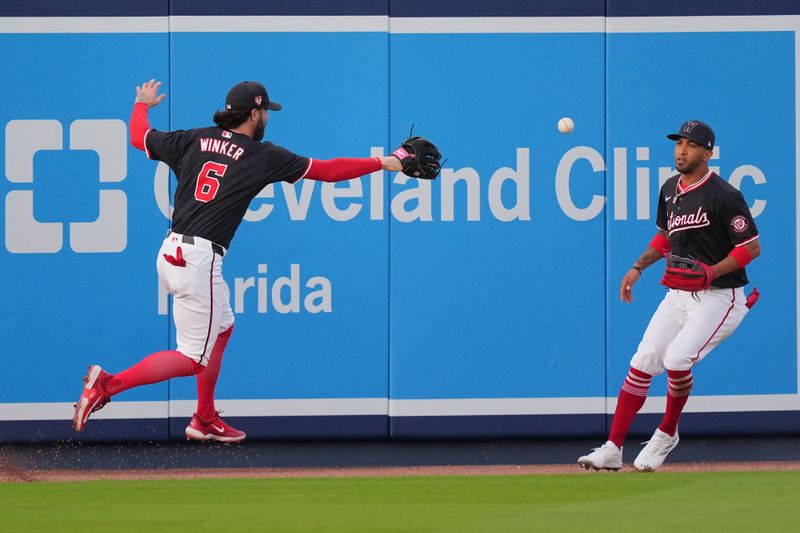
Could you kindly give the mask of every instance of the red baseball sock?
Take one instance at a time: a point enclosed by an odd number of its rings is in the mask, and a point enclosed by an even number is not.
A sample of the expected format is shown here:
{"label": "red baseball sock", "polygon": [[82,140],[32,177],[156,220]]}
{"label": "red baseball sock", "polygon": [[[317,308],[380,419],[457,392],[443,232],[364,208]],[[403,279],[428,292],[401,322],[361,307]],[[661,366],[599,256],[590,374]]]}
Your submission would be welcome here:
{"label": "red baseball sock", "polygon": [[215,388],[219,374],[224,352],[232,332],[233,326],[219,334],[215,343],[212,349],[210,358],[208,364],[203,371],[199,372],[196,376],[198,396],[198,400],[196,413],[201,420],[206,421],[210,421],[216,418],[217,414],[214,402],[214,396]]}
{"label": "red baseball sock", "polygon": [[652,376],[631,367],[619,393],[618,400],[608,440],[612,441],[620,449],[623,444],[634,418],[645,402],[651,382]]}
{"label": "red baseball sock", "polygon": [[106,384],[106,391],[112,396],[130,388],[160,382],[175,377],[194,375],[203,367],[180,352],[171,350],[153,353],[133,366],[119,373],[113,375]]}
{"label": "red baseball sock", "polygon": [[673,437],[677,431],[677,425],[683,409],[689,397],[693,384],[693,378],[691,370],[677,371],[667,370],[668,378],[668,394],[667,398],[666,411],[661,423],[658,429]]}

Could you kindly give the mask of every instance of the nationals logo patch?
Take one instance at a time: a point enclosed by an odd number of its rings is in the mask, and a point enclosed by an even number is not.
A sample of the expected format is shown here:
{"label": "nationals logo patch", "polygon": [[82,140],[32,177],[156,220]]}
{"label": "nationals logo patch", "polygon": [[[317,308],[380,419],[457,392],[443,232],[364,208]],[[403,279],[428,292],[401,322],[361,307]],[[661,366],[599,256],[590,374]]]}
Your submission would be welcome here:
{"label": "nationals logo patch", "polygon": [[732,219],[730,224],[733,231],[737,233],[742,233],[748,229],[749,225],[748,219],[740,214]]}

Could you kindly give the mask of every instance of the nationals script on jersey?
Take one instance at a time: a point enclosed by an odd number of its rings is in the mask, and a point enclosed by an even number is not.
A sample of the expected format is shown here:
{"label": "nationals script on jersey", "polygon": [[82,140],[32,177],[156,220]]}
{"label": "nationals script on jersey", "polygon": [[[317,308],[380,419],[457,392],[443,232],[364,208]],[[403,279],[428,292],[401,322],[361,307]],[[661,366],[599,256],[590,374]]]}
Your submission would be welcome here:
{"label": "nationals script on jersey", "polygon": [[305,175],[310,165],[310,160],[269,142],[262,143],[242,134],[217,127],[162,132],[150,129],[146,134],[144,143],[148,158],[163,161],[174,171],[179,184],[175,193],[172,230],[177,233],[205,238],[227,249],[252,199],[268,184],[280,181],[293,183]]}
{"label": "nationals script on jersey", "polygon": [[[659,197],[657,216],[657,226],[668,234],[672,254],[684,257],[690,257],[712,265],[724,259],[735,246],[740,246],[758,238],[758,231],[742,193],[713,172],[709,173],[698,182],[684,189],[680,183],[680,174],[671,177],[662,186]],[[712,286],[723,288],[741,287],[749,283],[744,268],[714,279]]]}

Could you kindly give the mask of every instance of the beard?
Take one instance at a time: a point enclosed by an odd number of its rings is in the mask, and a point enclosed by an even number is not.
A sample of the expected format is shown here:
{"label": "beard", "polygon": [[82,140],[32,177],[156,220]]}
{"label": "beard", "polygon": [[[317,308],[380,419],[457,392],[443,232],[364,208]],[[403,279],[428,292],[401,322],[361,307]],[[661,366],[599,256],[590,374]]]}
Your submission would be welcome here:
{"label": "beard", "polygon": [[256,127],[253,133],[253,139],[260,142],[263,138],[266,126],[266,121],[260,121]]}
{"label": "beard", "polygon": [[688,174],[697,168],[698,168],[702,161],[697,159],[696,161],[686,162],[682,168],[676,164],[676,170],[683,174]]}

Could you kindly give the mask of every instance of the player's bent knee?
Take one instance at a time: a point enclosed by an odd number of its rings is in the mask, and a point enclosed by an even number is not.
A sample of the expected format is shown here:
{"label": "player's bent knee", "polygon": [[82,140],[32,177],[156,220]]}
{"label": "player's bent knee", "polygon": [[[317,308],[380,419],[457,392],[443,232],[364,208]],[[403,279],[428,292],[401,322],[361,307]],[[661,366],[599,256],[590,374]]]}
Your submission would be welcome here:
{"label": "player's bent knee", "polygon": [[636,352],[630,360],[630,366],[640,371],[653,376],[661,374],[664,370],[663,361],[663,350],[657,350],[654,344],[643,341],[640,344]]}
{"label": "player's bent knee", "polygon": [[664,372],[664,367],[655,360],[637,359],[635,356],[630,362],[631,367],[643,373],[653,376],[659,375]]}
{"label": "player's bent knee", "polygon": [[694,365],[694,354],[692,355],[668,355],[664,360],[664,368],[669,371],[683,371],[692,369]]}
{"label": "player's bent knee", "polygon": [[192,355],[180,350],[175,350],[179,353],[185,357],[192,368],[192,372],[188,375],[193,375],[198,373],[204,369],[207,363],[200,355]]}
{"label": "player's bent knee", "polygon": [[661,365],[652,363],[648,364],[635,358],[630,361],[630,367],[642,373],[647,375],[654,376],[658,375],[662,373],[664,369]]}

